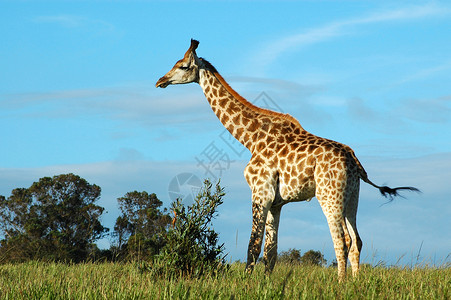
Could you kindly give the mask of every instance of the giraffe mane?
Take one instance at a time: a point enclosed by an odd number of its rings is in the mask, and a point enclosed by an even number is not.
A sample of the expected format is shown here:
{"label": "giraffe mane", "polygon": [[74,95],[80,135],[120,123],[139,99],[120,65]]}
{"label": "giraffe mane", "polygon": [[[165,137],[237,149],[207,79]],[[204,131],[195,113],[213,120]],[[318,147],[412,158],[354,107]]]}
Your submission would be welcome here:
{"label": "giraffe mane", "polygon": [[209,62],[205,58],[200,58],[206,68],[211,71],[214,75],[228,92],[240,102],[253,111],[261,114],[267,116],[274,117],[278,117],[284,120],[290,121],[291,122],[302,128],[298,120],[289,114],[285,114],[267,109],[258,107],[247,100],[234,90],[219,73],[215,67]]}

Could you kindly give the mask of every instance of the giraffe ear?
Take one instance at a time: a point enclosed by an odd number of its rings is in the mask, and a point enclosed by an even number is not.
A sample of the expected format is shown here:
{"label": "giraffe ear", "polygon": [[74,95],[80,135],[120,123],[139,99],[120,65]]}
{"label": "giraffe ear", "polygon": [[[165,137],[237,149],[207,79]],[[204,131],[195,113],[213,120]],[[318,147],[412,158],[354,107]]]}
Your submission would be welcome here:
{"label": "giraffe ear", "polygon": [[197,48],[199,44],[199,42],[197,40],[191,39],[191,44],[189,50],[193,51],[194,52]]}

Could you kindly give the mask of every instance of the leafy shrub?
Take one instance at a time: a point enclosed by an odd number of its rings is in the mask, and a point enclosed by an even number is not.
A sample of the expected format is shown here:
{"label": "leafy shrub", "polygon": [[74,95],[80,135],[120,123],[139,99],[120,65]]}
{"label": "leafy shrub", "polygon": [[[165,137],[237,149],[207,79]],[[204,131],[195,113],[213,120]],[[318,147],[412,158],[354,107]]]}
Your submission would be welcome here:
{"label": "leafy shrub", "polygon": [[219,241],[218,235],[212,227],[212,221],[217,215],[217,209],[219,205],[223,203],[224,189],[217,183],[214,191],[212,191],[212,182],[205,180],[204,185],[192,205],[185,207],[179,198],[171,204],[171,209],[174,214],[174,218],[172,222],[172,226],[167,233],[165,246],[161,250],[160,254],[156,256],[150,267],[156,274],[168,277],[176,277],[180,276],[189,277],[198,277],[207,274],[213,274],[227,269],[224,251],[224,244],[217,245]]}

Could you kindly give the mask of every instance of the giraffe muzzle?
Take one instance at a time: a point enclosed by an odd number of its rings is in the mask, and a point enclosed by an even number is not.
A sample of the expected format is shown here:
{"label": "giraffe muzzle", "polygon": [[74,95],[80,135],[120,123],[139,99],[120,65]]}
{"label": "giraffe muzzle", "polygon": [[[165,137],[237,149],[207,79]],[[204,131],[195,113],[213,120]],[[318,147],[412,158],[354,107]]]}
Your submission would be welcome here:
{"label": "giraffe muzzle", "polygon": [[157,82],[156,85],[157,89],[159,87],[161,88],[165,88],[170,84],[169,79],[168,81],[165,77],[161,77]]}

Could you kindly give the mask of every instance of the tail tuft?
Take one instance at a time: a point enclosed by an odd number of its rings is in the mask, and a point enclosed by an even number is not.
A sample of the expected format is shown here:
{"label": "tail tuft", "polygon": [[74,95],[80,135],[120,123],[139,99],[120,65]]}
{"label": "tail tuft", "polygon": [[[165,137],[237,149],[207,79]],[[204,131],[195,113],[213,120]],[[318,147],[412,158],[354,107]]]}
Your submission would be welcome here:
{"label": "tail tuft", "polygon": [[404,190],[413,191],[419,193],[421,193],[422,192],[418,189],[414,187],[403,187],[391,188],[387,186],[380,186],[382,187],[377,187],[382,195],[385,197],[389,198],[390,201],[392,201],[394,197],[399,196],[403,197],[397,192],[400,190]]}

